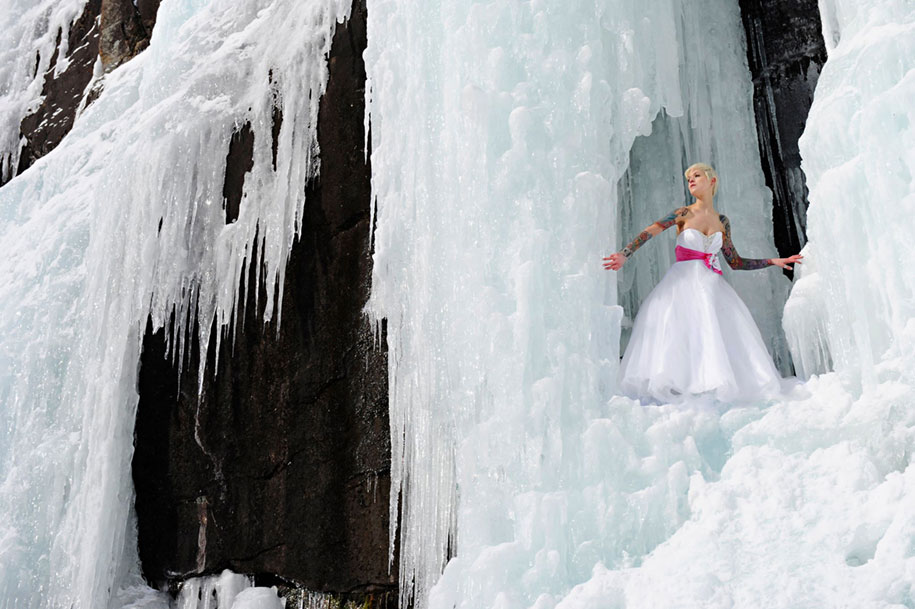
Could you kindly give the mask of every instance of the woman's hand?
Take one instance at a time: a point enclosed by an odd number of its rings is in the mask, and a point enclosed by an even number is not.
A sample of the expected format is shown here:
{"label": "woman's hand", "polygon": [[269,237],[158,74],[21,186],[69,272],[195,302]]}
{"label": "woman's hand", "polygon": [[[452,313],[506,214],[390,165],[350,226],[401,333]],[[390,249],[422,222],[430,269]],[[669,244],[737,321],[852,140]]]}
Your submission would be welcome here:
{"label": "woman's hand", "polygon": [[787,270],[792,270],[791,264],[802,264],[803,255],[798,254],[785,258],[773,258],[769,261],[774,265]]}
{"label": "woman's hand", "polygon": [[616,271],[620,269],[626,261],[628,259],[622,254],[618,252],[607,257],[603,258],[603,265],[604,269]]}

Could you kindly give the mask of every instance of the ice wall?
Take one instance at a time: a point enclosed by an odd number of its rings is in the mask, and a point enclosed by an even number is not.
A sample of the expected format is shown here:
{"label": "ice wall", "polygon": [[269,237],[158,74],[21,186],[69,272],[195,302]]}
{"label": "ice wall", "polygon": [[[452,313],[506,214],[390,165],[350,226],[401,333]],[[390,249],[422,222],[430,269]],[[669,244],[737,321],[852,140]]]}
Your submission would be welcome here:
{"label": "ice wall", "polygon": [[785,309],[785,323],[795,360],[805,375],[824,372],[832,366],[871,385],[880,381],[875,365],[886,357],[911,356],[915,338],[915,277],[910,262],[912,247],[910,220],[915,212],[915,110],[915,5],[904,0],[862,3],[826,0],[820,2],[829,59],[821,75],[807,128],[800,144],[810,191],[807,256],[813,264],[804,270]]}
{"label": "ice wall", "polygon": [[[104,94],[85,111],[60,147],[0,190],[0,247],[4,253],[0,288],[0,515],[0,608],[45,607],[95,608],[137,602],[136,549],[130,517],[132,494],[130,467],[140,341],[148,314],[160,326],[174,313],[178,323],[172,344],[178,349],[190,315],[200,315],[200,343],[207,345],[212,319],[221,327],[233,316],[241,275],[257,250],[260,277],[269,286],[282,286],[286,257],[299,227],[306,180],[318,170],[315,128],[334,25],[350,11],[346,0],[315,0],[305,4],[288,0],[178,0],[162,3],[150,48],[133,61],[108,75]],[[247,176],[238,220],[227,227],[221,201],[226,154],[232,133],[248,122],[254,135],[254,166]],[[274,106],[282,112],[282,125],[275,142],[272,134]],[[267,315],[277,314],[271,289]],[[15,70],[8,82],[26,82]],[[11,89],[14,101],[26,95]],[[132,591],[118,597],[122,585]],[[53,22],[38,31],[53,31]]]}
{"label": "ice wall", "polygon": [[[495,1],[475,3],[426,2],[419,4],[380,0],[369,3],[368,93],[377,224],[371,315],[388,320],[392,441],[392,528],[399,513],[400,570],[403,601],[414,595],[418,607],[532,606],[540,594],[560,594],[601,560],[610,563],[647,552],[683,521],[688,469],[672,471],[667,478],[635,474],[629,489],[584,490],[593,463],[585,453],[619,441],[608,429],[596,431],[591,446],[581,440],[607,412],[617,365],[620,322],[615,276],[600,269],[600,258],[618,248],[618,184],[631,166],[674,168],[670,181],[625,193],[638,213],[651,204],[650,220],[624,215],[626,233],[683,204],[682,171],[694,153],[719,164],[724,183],[721,209],[732,216],[736,242],[747,256],[772,256],[771,227],[752,122],[751,89],[737,4],[720,0],[698,12],[678,3]],[[757,313],[767,335],[774,336],[785,288],[774,274],[734,279]],[[635,137],[648,135],[660,110],[683,120],[655,124],[673,134],[634,150]],[[713,424],[696,423],[716,461],[726,448]],[[638,253],[647,264],[667,256],[671,243],[652,243],[654,253]],[[612,514],[576,508],[588,494]],[[433,588],[447,556],[454,556],[439,586]],[[630,434],[645,431],[635,412]],[[663,160],[653,156],[674,147]]]}
{"label": "ice wall", "polygon": [[[914,275],[909,271],[909,219],[915,197],[912,175],[915,138],[911,123],[915,84],[915,6],[910,2],[839,2],[820,2],[829,56],[820,79],[801,146],[810,192],[807,258],[785,310],[785,327],[797,368],[812,378],[780,402],[751,408],[733,408],[720,415],[695,404],[679,409],[637,407],[622,399],[611,400],[607,420],[593,420],[583,438],[585,493],[563,497],[573,522],[596,512],[601,543],[617,543],[622,555],[605,554],[588,575],[569,578],[570,590],[543,594],[531,602],[529,590],[503,586],[497,594],[502,606],[580,607],[909,607],[915,599],[915,470],[910,459],[915,449],[915,338],[912,312]],[[590,532],[570,527],[569,543],[578,550],[595,542]],[[621,516],[653,495],[630,525],[614,530]],[[630,540],[653,536],[655,547],[635,546]]]}

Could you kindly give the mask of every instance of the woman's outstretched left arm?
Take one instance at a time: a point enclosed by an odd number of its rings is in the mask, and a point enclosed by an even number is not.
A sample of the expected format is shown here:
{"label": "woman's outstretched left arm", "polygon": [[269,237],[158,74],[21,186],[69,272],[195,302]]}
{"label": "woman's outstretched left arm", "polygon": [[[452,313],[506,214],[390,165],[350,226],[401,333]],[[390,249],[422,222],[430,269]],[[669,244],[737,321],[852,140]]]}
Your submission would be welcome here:
{"label": "woman's outstretched left arm", "polygon": [[724,228],[722,247],[721,252],[727,261],[730,267],[735,270],[754,270],[763,268],[773,265],[785,269],[792,270],[791,264],[796,263],[801,263],[802,255],[794,255],[787,258],[755,259],[741,257],[737,251],[731,239],[730,223],[727,217],[722,213],[719,218]]}

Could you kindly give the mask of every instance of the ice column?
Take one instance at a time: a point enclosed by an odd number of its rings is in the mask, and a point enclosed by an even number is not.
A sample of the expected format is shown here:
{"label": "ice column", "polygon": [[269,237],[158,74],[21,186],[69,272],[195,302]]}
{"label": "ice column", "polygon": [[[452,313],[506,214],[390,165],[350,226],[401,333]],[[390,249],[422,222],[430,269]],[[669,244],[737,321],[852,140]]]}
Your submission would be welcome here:
{"label": "ice column", "polygon": [[[259,276],[269,286],[282,285],[286,258],[300,225],[305,183],[318,169],[316,132],[318,105],[327,79],[326,60],[335,24],[349,14],[347,0],[164,1],[149,49],[106,77],[104,94],[88,108],[59,147],[0,190],[0,248],[4,252],[0,286],[0,478],[0,608],[67,607],[103,609],[131,579],[137,560],[129,513],[133,497],[130,468],[136,400],[136,376],[142,332],[149,314],[161,327],[173,312],[178,323],[172,346],[187,329],[186,321],[196,312],[200,320],[200,344],[207,345],[213,319],[222,328],[234,314],[240,278],[257,251]],[[222,205],[225,160],[231,134],[248,122],[254,135],[253,168],[246,178],[239,219],[227,226]],[[275,141],[272,133],[274,108],[280,109],[284,120]],[[267,315],[279,313],[272,289]]]}
{"label": "ice column", "polygon": [[905,0],[870,2],[822,0],[820,5],[828,54],[800,148],[810,191],[807,255],[809,262],[796,283],[785,309],[785,325],[794,358],[805,375],[824,372],[834,365],[836,370],[856,375],[868,386],[877,381],[874,365],[887,357],[912,356],[915,341],[915,276],[911,263],[913,248],[911,220],[915,215],[915,105],[915,5]]}
{"label": "ice column", "polygon": [[[620,321],[615,277],[601,269],[600,258],[618,248],[618,185],[634,158],[647,168],[651,159],[631,153],[635,136],[648,134],[660,109],[677,118],[686,153],[705,154],[718,163],[730,191],[721,209],[732,216],[736,240],[745,255],[772,255],[771,230],[752,123],[750,83],[736,4],[719,0],[701,11],[684,9],[680,2],[541,1],[497,0],[476,3],[370,0],[367,63],[374,196],[377,204],[373,287],[368,312],[388,323],[392,441],[392,535],[399,534],[401,593],[421,607],[527,606],[546,590],[561,591],[607,553],[615,556],[657,543],[656,532],[604,550],[596,542],[583,549],[569,540],[573,515],[566,489],[582,480],[582,437],[614,391]],[[737,278],[769,335],[775,333],[780,305],[775,273],[770,279]],[[658,521],[678,523],[683,511],[657,493]],[[682,489],[686,473],[679,471],[658,487]],[[433,588],[447,556],[456,556],[438,587]],[[682,203],[682,188],[676,201],[664,201],[665,210]]]}

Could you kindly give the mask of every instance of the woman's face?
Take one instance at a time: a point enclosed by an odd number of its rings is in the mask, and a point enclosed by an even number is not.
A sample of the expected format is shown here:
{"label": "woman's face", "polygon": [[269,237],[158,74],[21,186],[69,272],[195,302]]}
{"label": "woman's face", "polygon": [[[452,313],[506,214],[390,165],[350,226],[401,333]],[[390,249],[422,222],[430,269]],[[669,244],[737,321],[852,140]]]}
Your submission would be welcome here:
{"label": "woman's face", "polygon": [[688,173],[687,177],[689,192],[696,197],[711,193],[713,181],[708,178],[704,171],[697,169],[693,169]]}

